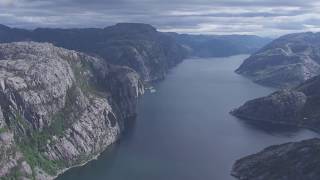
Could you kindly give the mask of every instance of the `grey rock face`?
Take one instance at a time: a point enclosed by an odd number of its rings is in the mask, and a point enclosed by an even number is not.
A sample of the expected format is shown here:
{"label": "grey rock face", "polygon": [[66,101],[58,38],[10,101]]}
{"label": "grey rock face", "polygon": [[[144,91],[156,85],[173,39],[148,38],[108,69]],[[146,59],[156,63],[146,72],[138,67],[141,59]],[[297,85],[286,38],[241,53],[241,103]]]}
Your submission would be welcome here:
{"label": "grey rock face", "polygon": [[70,56],[70,58],[76,58],[77,53],[63,54],[59,54],[58,50],[49,45],[43,45],[32,43],[19,43],[15,44],[5,44],[1,45],[0,54],[0,60],[1,102],[1,107],[6,114],[15,110],[23,116],[28,116],[28,122],[36,127],[33,128],[42,129],[46,125],[50,125],[50,116],[58,112],[64,105],[67,91],[73,85],[74,75],[70,66],[67,61],[63,60],[61,56]]}
{"label": "grey rock face", "polygon": [[64,131],[63,136],[53,136],[49,143],[48,143],[46,147],[45,154],[50,160],[56,161],[67,160],[67,165],[71,166],[78,163],[80,157],[93,157],[98,154],[117,139],[120,132],[120,128],[117,121],[113,122],[108,115],[111,114],[113,115],[112,109],[108,103],[103,99],[91,97],[90,104],[89,101],[84,110],[75,122],[70,125],[72,126]]}
{"label": "grey rock face", "polygon": [[[17,146],[15,145],[13,133],[2,130],[1,134],[0,135],[0,156],[1,160],[0,165],[0,177],[9,176],[10,176],[12,169],[16,168],[18,169],[22,167],[22,163],[26,162],[24,161],[23,161],[22,157],[23,155],[19,152],[17,152]],[[21,172],[24,176],[26,176],[31,175]]]}
{"label": "grey rock face", "polygon": [[0,42],[11,42],[31,40],[38,42],[50,42],[57,46],[99,56],[110,63],[123,66],[127,66],[138,72],[142,79],[146,81],[151,81],[163,79],[169,69],[183,60],[187,54],[186,50],[171,37],[164,33],[158,31],[150,25],[137,23],[122,23],[101,29],[96,28],[84,29],[57,29],[39,28],[31,31],[6,27],[1,31],[3,36],[0,36]]}
{"label": "grey rock face", "polygon": [[320,105],[319,101],[320,89],[320,76],[317,76],[303,83],[299,86],[293,89],[287,89],[278,91],[270,95],[265,97],[259,98],[246,102],[245,104],[231,112],[235,116],[245,120],[256,122],[262,121],[266,122],[284,124],[292,125],[300,127],[306,127],[318,131],[320,130],[320,111],[319,109]]}
{"label": "grey rock face", "polygon": [[138,74],[129,68],[116,66],[108,64],[102,59],[91,57],[84,54],[55,47],[48,43],[21,42],[17,43],[0,44],[0,137],[1,144],[0,175],[19,179],[36,177],[36,179],[50,179],[62,172],[67,168],[85,163],[103,151],[112,143],[117,140],[127,119],[135,115],[136,98],[143,93],[143,86]]}
{"label": "grey rock face", "polygon": [[269,147],[258,153],[253,155],[248,156],[237,161],[234,165],[232,171],[232,175],[241,180],[316,180],[320,178],[320,169],[319,171],[320,161],[319,155],[320,149],[320,139],[313,139],[294,143],[288,143]]}
{"label": "grey rock face", "polygon": [[[259,153],[238,160],[233,166],[232,175],[241,180],[315,180],[320,178],[320,172],[318,167],[320,166],[319,154],[320,150],[320,139],[313,139],[296,143],[289,143],[282,145],[269,147]],[[252,100],[247,102],[242,106],[230,113],[242,119],[258,123],[263,121],[268,123],[281,124],[293,126],[304,127],[320,132],[320,76],[316,76],[295,88],[278,91],[268,96]]]}
{"label": "grey rock face", "polygon": [[281,90],[270,95],[266,97],[259,98],[251,101],[246,102],[244,105],[233,111],[231,113],[238,117],[253,121],[262,121],[280,123],[294,124],[298,123],[299,117],[300,119],[300,114],[305,104],[306,104],[307,98],[305,94],[301,92],[286,90]]}
{"label": "grey rock face", "polygon": [[5,125],[5,123],[2,111],[0,108],[0,128],[3,128]]}
{"label": "grey rock face", "polygon": [[244,62],[236,71],[238,73],[248,77],[258,83],[269,86],[278,87],[294,87],[307,80],[320,74],[320,37],[320,33],[299,33],[297,34],[292,34],[281,37],[275,40],[247,59]]}

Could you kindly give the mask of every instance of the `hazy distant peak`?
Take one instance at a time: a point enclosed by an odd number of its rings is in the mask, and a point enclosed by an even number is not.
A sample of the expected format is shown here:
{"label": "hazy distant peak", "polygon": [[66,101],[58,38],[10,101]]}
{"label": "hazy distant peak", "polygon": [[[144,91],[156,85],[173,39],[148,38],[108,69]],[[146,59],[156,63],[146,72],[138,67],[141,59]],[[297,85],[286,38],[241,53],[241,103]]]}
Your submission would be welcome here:
{"label": "hazy distant peak", "polygon": [[157,29],[148,24],[138,23],[119,23],[113,26],[106,27],[105,30],[117,30],[121,32],[125,31],[132,32],[146,32],[144,31],[151,32],[155,32],[156,30]]}
{"label": "hazy distant peak", "polygon": [[0,24],[0,30],[6,30],[10,29],[10,27]]}

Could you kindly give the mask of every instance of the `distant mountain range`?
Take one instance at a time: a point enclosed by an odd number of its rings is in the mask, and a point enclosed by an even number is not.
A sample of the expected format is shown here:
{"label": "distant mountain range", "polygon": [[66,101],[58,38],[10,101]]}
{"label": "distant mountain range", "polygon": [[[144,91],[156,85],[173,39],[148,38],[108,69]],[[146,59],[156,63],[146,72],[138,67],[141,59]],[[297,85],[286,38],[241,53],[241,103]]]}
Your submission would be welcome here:
{"label": "distant mountain range", "polygon": [[[291,87],[293,88],[280,90],[267,96],[249,101],[231,113],[238,118],[257,123],[270,123],[309,128],[320,132],[320,33],[302,33],[286,35],[271,42],[271,39],[245,35],[228,35],[224,36],[208,35],[193,35],[159,32],[149,24],[121,23],[105,28],[67,29],[58,29],[40,28],[33,30],[18,29],[0,25],[0,150],[2,155],[0,159],[0,176],[12,178],[21,177],[39,179],[52,179],[70,167],[89,161],[118,139],[126,124],[135,114],[136,99],[144,93],[144,83],[164,78],[169,69],[189,57],[220,57],[241,54],[253,54],[235,71],[265,85],[279,87]],[[316,167],[320,165],[318,158],[320,139],[314,139],[295,143],[290,143],[270,147],[257,154],[243,158],[235,163],[232,174],[239,179],[259,179],[264,180],[303,177],[307,173],[310,180],[320,177]],[[16,42],[18,41],[36,41],[34,42]]]}
{"label": "distant mountain range", "polygon": [[22,41],[50,42],[56,46],[79,51],[92,55],[101,57],[112,64],[123,65],[130,67],[138,72],[144,81],[151,81],[164,78],[169,68],[174,66],[189,56],[208,57],[230,56],[237,54],[245,54],[254,52],[270,41],[270,39],[253,36],[232,35],[228,36],[186,35],[182,35],[175,33],[166,33],[158,32],[155,28],[148,24],[130,23],[121,23],[103,29],[97,28],[73,29],[60,29],[38,28],[34,30],[27,30],[8,27],[3,25],[0,26],[0,43]]}
{"label": "distant mountain range", "polygon": [[314,33],[309,32],[305,33],[290,34],[280,37],[264,47],[247,59],[244,62],[236,71],[238,73],[248,77],[258,83],[269,86],[278,87],[293,87],[311,78],[320,74],[320,33]]}
{"label": "distant mountain range", "polygon": [[250,35],[195,35],[172,33],[168,33],[175,38],[177,42],[185,47],[189,50],[189,55],[199,57],[221,57],[230,56],[238,54],[250,54],[254,53],[268,43],[273,40],[269,38],[263,38],[258,36]]}
{"label": "distant mountain range", "polygon": [[[33,30],[18,29],[0,25],[0,157],[0,176],[9,179],[53,179],[59,174],[71,167],[83,164],[96,157],[111,144],[118,140],[128,121],[135,117],[136,111],[137,98],[144,93],[144,83],[164,78],[169,69],[188,57],[196,55],[196,46],[188,45],[179,41],[171,34],[159,32],[152,26],[145,24],[122,23],[102,29],[93,28],[85,29],[54,29],[40,28]],[[248,53],[247,49],[240,50],[228,43],[231,37],[225,38],[220,37],[220,41],[211,41],[211,46],[205,49],[214,52],[205,56],[214,56],[231,55],[235,53]],[[220,53],[225,46],[221,44],[228,44],[228,53]],[[194,41],[198,38],[205,44],[202,36],[193,36]],[[235,45],[242,43],[234,41]]]}
{"label": "distant mountain range", "polygon": [[101,29],[96,28],[82,29],[59,29],[39,28],[31,31],[27,30],[11,28],[4,26],[0,26],[0,42],[30,41],[43,42],[50,42],[57,46],[79,51],[96,56],[100,56],[108,62],[113,64],[129,66],[138,72],[145,81],[151,81],[163,78],[170,67],[171,67],[182,61],[187,55],[186,50],[173,39],[165,34],[157,31],[154,27],[146,24],[126,23],[123,23]]}

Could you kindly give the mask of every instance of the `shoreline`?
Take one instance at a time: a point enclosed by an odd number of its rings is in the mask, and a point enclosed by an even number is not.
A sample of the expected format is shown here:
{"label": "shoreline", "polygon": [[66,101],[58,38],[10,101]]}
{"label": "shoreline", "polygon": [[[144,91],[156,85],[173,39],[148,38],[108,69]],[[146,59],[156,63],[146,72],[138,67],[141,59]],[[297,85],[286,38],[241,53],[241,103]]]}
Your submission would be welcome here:
{"label": "shoreline", "polygon": [[283,122],[282,120],[282,122],[271,120],[267,120],[252,118],[245,116],[244,116],[237,114],[233,111],[231,111],[230,114],[237,118],[239,118],[241,120],[248,121],[246,122],[253,123],[260,122],[272,124],[277,125],[282,125],[294,127],[298,128],[307,129],[312,131],[318,134],[320,134],[320,129],[315,128],[307,125],[301,125],[293,123]]}
{"label": "shoreline", "polygon": [[71,166],[63,169],[59,171],[58,171],[57,175],[53,176],[51,176],[53,180],[57,179],[58,177],[65,173],[69,170],[73,169],[74,168],[82,167],[91,162],[95,160],[98,160],[99,158],[102,154],[103,153],[109,149],[110,147],[111,146],[117,143],[117,141],[118,143],[122,135],[121,133],[120,135],[115,141],[110,144],[102,151],[95,155],[91,158],[90,158],[84,162],[80,164]]}
{"label": "shoreline", "polygon": [[[71,166],[63,169],[59,171],[58,171],[57,175],[53,176],[51,176],[53,180],[57,179],[58,177],[65,173],[69,170],[73,169],[74,168],[82,167],[95,160],[98,160],[101,155],[105,152],[112,146],[119,142],[126,132],[129,127],[130,126],[124,126],[124,128],[119,135],[113,142],[106,146],[106,148],[92,157],[93,158],[90,158],[84,162],[80,164]],[[129,120],[129,124],[131,122],[132,118],[136,118],[136,114],[131,117],[127,117],[126,120]]]}

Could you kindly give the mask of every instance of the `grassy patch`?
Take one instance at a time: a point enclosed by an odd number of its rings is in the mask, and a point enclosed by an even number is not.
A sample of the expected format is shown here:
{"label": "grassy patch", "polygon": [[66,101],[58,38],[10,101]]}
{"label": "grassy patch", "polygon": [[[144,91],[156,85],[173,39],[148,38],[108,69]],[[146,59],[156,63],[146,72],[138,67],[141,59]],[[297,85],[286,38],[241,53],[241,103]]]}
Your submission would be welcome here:
{"label": "grassy patch", "polygon": [[[69,128],[78,118],[77,117],[82,113],[76,113],[82,111],[80,106],[78,108],[76,101],[80,94],[79,87],[85,95],[92,94],[101,95],[97,89],[90,80],[90,76],[88,74],[92,69],[91,63],[84,63],[70,62],[72,68],[75,76],[75,85],[68,89],[65,102],[65,107],[58,112],[52,116],[51,124],[40,132],[37,130],[33,129],[31,124],[25,119],[21,113],[17,112],[12,116],[12,121],[11,119],[12,125],[9,127],[15,130],[15,137],[17,144],[18,148],[23,154],[25,159],[31,167],[34,173],[36,167],[40,168],[50,175],[56,175],[57,171],[65,167],[68,162],[60,161],[52,161],[45,157],[43,153],[46,149],[47,144],[52,142],[52,136],[63,136],[65,130]],[[88,157],[84,154],[78,159],[79,163],[85,161]],[[19,172],[14,172],[9,176],[13,179],[17,179]],[[0,133],[7,130],[4,128],[0,128]]]}
{"label": "grassy patch", "polygon": [[93,95],[92,94],[102,98],[106,96],[102,91],[99,91],[102,89],[96,82],[92,80],[88,74],[88,73],[93,72],[94,72],[93,65],[89,62],[84,61],[80,63],[75,63],[71,64],[71,66],[73,70],[75,76],[76,84],[82,91],[84,93],[87,95],[89,94]]}
{"label": "grassy patch", "polygon": [[0,134],[6,132],[7,132],[7,128],[3,127],[1,128],[0,129]]}
{"label": "grassy patch", "polygon": [[69,128],[73,122],[70,120],[70,116],[73,111],[76,107],[73,106],[77,96],[76,87],[72,87],[67,91],[66,102],[65,107],[57,113],[53,115],[52,120],[50,126],[45,128],[40,132],[36,131],[32,131],[30,135],[20,140],[19,141],[19,150],[23,153],[25,158],[28,163],[32,168],[39,167],[47,173],[51,175],[55,175],[59,169],[63,168],[65,163],[63,162],[52,161],[48,159],[41,153],[45,151],[47,144],[51,141],[53,136],[62,136],[65,130]]}
{"label": "grassy patch", "polygon": [[20,150],[24,155],[25,160],[26,160],[31,167],[34,172],[35,167],[39,167],[44,170],[44,171],[50,175],[55,175],[60,168],[61,168],[63,164],[60,162],[50,160],[43,156],[38,150],[35,146],[32,146],[32,142],[29,140],[26,141],[21,143],[20,142],[18,146]]}
{"label": "grassy patch", "polygon": [[[32,130],[30,126],[20,113],[15,113],[14,121],[15,125],[20,133],[16,134],[15,138],[17,143],[18,148],[23,154],[25,159],[31,167],[34,173],[35,167],[38,167],[42,169],[50,175],[56,175],[58,170],[64,167],[64,163],[62,162],[53,161],[48,159],[42,154],[46,148],[46,145],[49,143],[53,136],[61,136],[66,129],[70,126],[70,121],[68,124],[68,114],[72,111],[71,103],[75,101],[74,98],[75,98],[73,93],[74,89],[72,87],[68,92],[66,100],[66,107],[52,117],[52,124],[48,127],[44,128],[42,132]],[[18,136],[22,131],[22,129],[28,133]],[[15,178],[18,174],[12,173],[11,177]],[[3,130],[0,129],[0,131],[5,131],[5,129]]]}

